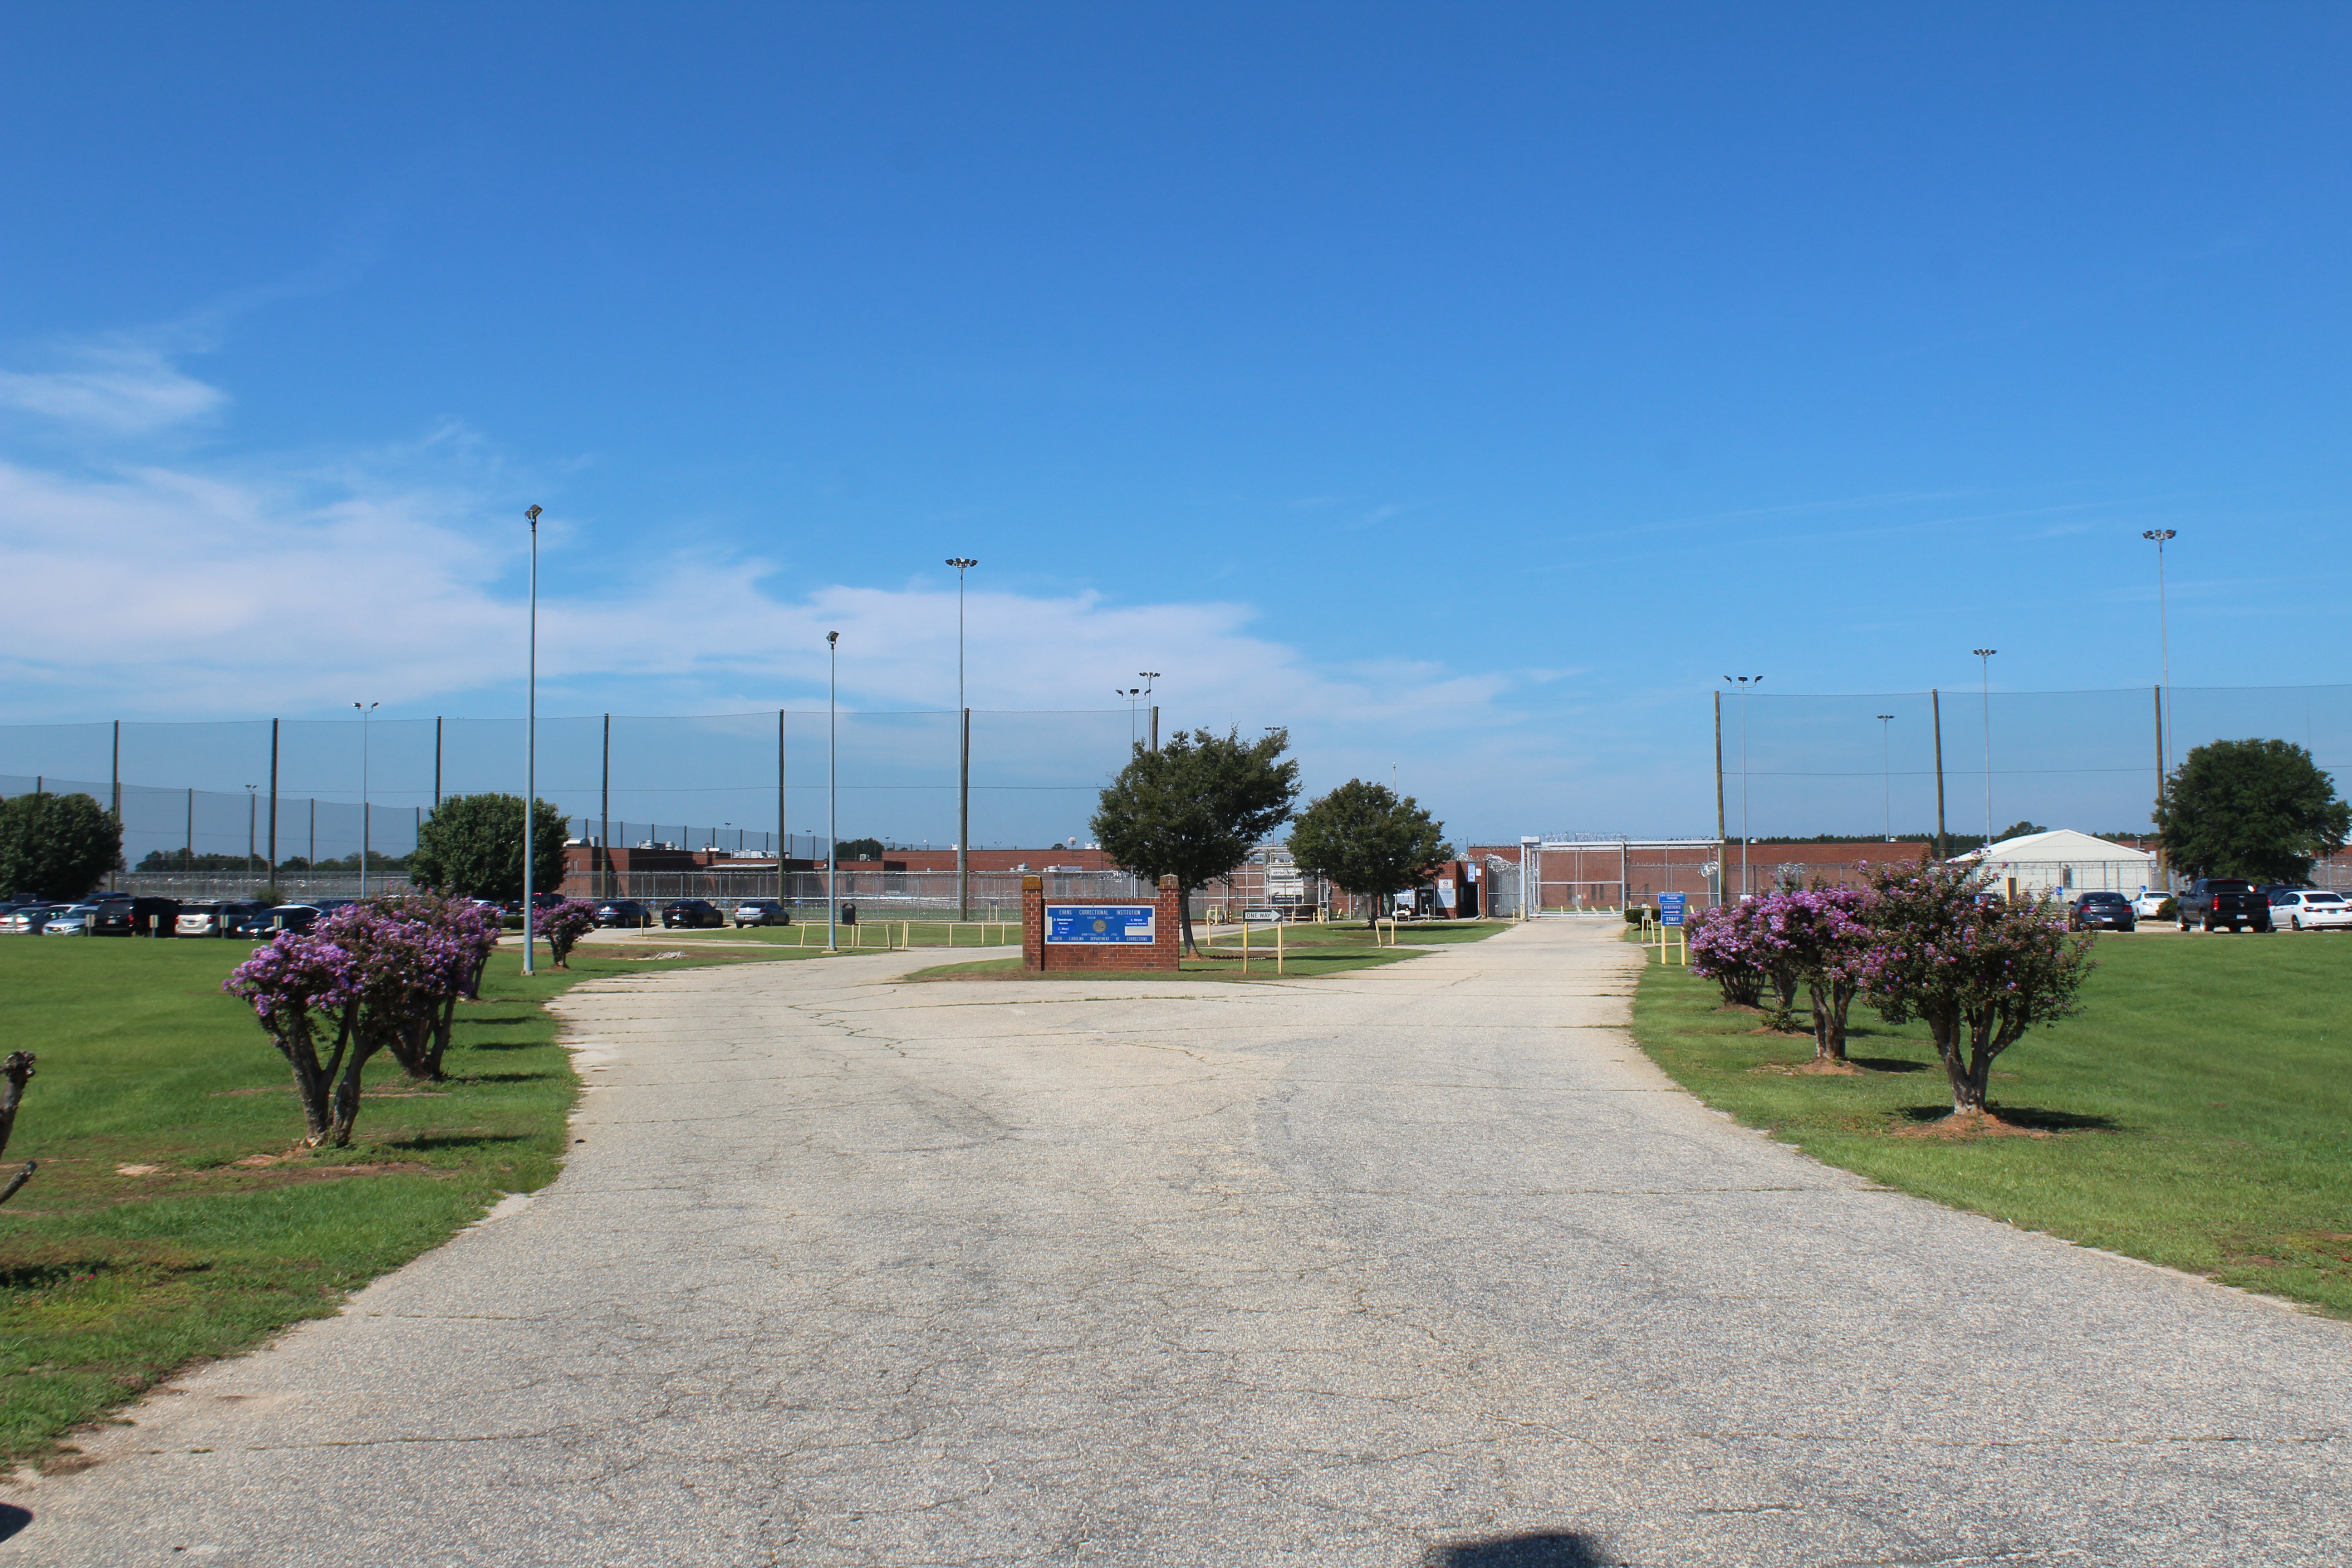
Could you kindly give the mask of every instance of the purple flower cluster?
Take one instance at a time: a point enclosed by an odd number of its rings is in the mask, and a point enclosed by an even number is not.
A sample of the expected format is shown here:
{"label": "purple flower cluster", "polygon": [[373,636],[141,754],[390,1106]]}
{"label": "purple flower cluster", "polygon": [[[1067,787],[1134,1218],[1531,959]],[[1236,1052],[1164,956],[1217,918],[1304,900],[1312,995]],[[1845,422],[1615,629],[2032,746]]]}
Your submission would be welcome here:
{"label": "purple flower cluster", "polygon": [[[438,1079],[458,999],[477,994],[480,973],[499,938],[495,917],[468,900],[420,895],[343,906],[302,932],[282,931],[232,972],[223,989],[247,1001],[274,1043],[291,1063],[308,1125],[307,1142],[347,1144],[357,1110],[360,1071],[377,1049],[388,1049],[414,1078]],[[323,1060],[320,1047],[332,1036]]]}

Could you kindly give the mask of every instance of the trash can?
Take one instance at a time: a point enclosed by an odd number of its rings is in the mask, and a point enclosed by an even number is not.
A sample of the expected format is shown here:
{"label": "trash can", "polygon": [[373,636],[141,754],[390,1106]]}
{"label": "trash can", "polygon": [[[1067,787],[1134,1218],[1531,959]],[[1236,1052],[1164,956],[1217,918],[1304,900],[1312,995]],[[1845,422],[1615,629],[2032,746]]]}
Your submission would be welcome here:
{"label": "trash can", "polygon": [[854,926],[857,924],[857,905],[853,902],[845,902],[840,905],[839,922],[845,925]]}

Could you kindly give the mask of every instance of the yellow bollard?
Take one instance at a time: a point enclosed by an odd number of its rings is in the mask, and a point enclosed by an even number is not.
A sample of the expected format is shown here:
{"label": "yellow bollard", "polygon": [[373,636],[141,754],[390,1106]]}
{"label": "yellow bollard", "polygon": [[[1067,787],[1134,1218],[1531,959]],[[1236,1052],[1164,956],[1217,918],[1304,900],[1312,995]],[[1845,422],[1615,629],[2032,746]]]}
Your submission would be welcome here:
{"label": "yellow bollard", "polygon": [[1246,975],[1248,972],[1249,952],[1249,928],[1245,921],[1241,926],[1241,973]]}
{"label": "yellow bollard", "polygon": [[1277,963],[1277,975],[1281,976],[1285,973],[1284,940],[1283,925],[1278,921],[1276,926]]}

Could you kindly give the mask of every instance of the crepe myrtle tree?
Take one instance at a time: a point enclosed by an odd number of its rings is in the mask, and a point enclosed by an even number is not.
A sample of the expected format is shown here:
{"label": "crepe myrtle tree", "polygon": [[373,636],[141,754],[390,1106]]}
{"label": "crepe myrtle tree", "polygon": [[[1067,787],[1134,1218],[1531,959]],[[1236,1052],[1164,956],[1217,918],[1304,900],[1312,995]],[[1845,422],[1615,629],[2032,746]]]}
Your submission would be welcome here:
{"label": "crepe myrtle tree", "polygon": [[1991,1063],[2037,1025],[2049,1025],[2079,1010],[2079,990],[2092,967],[2091,935],[2070,933],[2064,910],[2050,900],[1999,907],[1978,900],[1984,879],[1965,868],[1927,861],[1875,868],[1869,873],[1871,949],[1854,967],[1860,993],[1889,1023],[1925,1022],[1948,1074],[1955,1116],[1985,1112]]}
{"label": "crepe myrtle tree", "polygon": [[487,912],[465,901],[426,897],[354,903],[337,910],[304,932],[282,931],[234,971],[222,988],[246,1000],[292,1069],[310,1147],[349,1145],[360,1104],[360,1083],[368,1060],[387,1050],[413,1078],[438,1079],[457,998],[471,994],[496,935]]}
{"label": "crepe myrtle tree", "polygon": [[1379,900],[1423,881],[1438,864],[1454,858],[1454,847],[1443,837],[1443,826],[1410,796],[1400,796],[1385,785],[1353,778],[1308,804],[1293,824],[1287,841],[1295,862],[1303,873],[1321,877],[1349,895],[1366,896],[1372,901],[1367,926],[1381,916]]}
{"label": "crepe myrtle tree", "polygon": [[[417,847],[408,859],[408,875],[414,884],[451,895],[510,902],[521,899],[523,887],[522,802],[519,795],[493,792],[447,797],[425,821],[417,832]],[[567,821],[555,805],[542,799],[533,813],[533,883],[540,890],[559,888],[563,875],[562,846],[568,832]]]}
{"label": "crepe myrtle tree", "polygon": [[588,900],[570,899],[541,912],[535,923],[539,933],[549,942],[552,963],[559,968],[568,968],[568,956],[582,937],[596,927],[595,904]]}
{"label": "crepe myrtle tree", "polygon": [[[5,1153],[26,1085],[35,1074],[36,1055],[20,1050],[11,1052],[0,1065],[0,1081],[5,1081],[5,1089],[0,1089],[0,1153]],[[24,1187],[37,1168],[36,1162],[27,1161],[0,1186],[0,1205],[8,1202]]]}
{"label": "crepe myrtle tree", "polygon": [[1866,888],[1817,887],[1776,892],[1759,901],[1755,918],[1772,931],[1780,970],[1808,988],[1817,1061],[1844,1062],[1848,1015],[1868,956],[1874,952],[1876,932],[1867,921],[1874,896]]}
{"label": "crepe myrtle tree", "polygon": [[1766,975],[1748,947],[1746,925],[1751,903],[1740,902],[1701,910],[1688,920],[1685,934],[1692,974],[1717,982],[1724,1006],[1759,1007]]}
{"label": "crepe myrtle tree", "polygon": [[1150,885],[1170,874],[1178,879],[1182,937],[1187,951],[1197,952],[1190,910],[1191,893],[1233,870],[1289,816],[1298,792],[1297,762],[1286,760],[1287,731],[1274,729],[1256,741],[1243,741],[1235,730],[1222,737],[1203,729],[1174,734],[1158,752],[1138,742],[1128,764],[1101,794],[1090,831],[1113,863]]}

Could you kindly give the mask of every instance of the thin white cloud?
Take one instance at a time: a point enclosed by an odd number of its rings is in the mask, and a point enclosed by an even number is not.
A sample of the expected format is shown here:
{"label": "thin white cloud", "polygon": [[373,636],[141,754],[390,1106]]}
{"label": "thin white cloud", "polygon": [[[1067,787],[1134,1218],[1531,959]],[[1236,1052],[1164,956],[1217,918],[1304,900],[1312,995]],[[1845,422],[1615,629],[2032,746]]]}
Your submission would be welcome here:
{"label": "thin white cloud", "polygon": [[40,416],[68,426],[110,436],[147,435],[215,416],[228,402],[226,393],[186,374],[162,353],[151,347],[121,344],[79,348],[68,368],[42,372],[0,370],[0,405]]}

